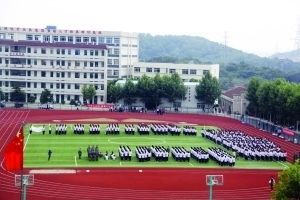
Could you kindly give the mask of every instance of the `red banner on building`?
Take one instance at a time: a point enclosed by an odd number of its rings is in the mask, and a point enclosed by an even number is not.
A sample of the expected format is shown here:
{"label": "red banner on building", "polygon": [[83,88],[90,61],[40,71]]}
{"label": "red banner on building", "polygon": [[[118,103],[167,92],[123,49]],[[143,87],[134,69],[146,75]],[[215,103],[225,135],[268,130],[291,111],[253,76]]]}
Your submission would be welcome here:
{"label": "red banner on building", "polygon": [[113,109],[114,108],[114,104],[87,104],[87,107],[90,108],[100,108]]}
{"label": "red banner on building", "polygon": [[289,129],[285,128],[284,129],[283,127],[282,132],[287,135],[294,136],[295,134],[295,132]]}
{"label": "red banner on building", "polygon": [[24,141],[23,126],[21,129],[13,139],[7,146],[4,152],[4,167],[7,169],[5,170],[11,171],[22,170],[23,168],[23,145]]}

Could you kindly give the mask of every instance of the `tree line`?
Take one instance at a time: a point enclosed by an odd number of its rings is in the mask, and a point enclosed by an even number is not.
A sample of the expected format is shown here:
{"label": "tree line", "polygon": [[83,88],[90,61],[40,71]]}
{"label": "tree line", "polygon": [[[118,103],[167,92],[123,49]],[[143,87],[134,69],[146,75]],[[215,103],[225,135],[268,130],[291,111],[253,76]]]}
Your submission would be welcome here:
{"label": "tree line", "polygon": [[[130,79],[126,80],[125,84],[122,86],[116,82],[119,80],[115,80],[108,82],[107,95],[108,102],[113,103],[117,103],[120,99],[124,99],[124,104],[128,105],[132,105],[138,98],[143,103],[147,109],[152,109],[157,107],[160,105],[163,98],[168,100],[170,103],[174,103],[177,100],[184,100],[186,97],[187,88],[185,86],[182,80],[178,74],[175,73],[170,76],[165,75],[161,77],[158,73],[154,78],[144,75],[140,78],[136,80],[136,84]],[[204,76],[199,82],[195,89],[196,90],[196,94],[195,98],[200,102],[200,100],[204,104],[210,107],[214,104],[215,100],[219,98],[221,94],[220,84],[218,79],[214,77],[208,72]]]}
{"label": "tree line", "polygon": [[255,116],[272,121],[272,122],[290,126],[296,124],[297,120],[300,120],[300,84],[295,83],[291,83],[283,79],[277,79],[270,81],[263,81],[258,78],[252,78],[249,83],[246,97],[249,102],[247,109],[249,114]]}

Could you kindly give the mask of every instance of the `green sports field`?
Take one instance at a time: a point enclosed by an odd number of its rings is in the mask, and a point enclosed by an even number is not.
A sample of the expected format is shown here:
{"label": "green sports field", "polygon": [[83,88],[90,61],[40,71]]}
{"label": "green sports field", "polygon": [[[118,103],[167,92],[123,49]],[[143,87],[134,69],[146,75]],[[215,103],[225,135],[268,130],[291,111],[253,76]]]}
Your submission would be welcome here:
{"label": "green sports field", "polygon": [[[151,133],[148,135],[140,135],[136,133],[133,135],[126,135],[124,132],[124,125],[120,125],[120,135],[105,135],[105,131],[106,124],[101,124],[101,131],[100,135],[92,135],[88,134],[88,125],[85,125],[85,135],[75,135],[70,127],[74,125],[68,125],[68,131],[66,135],[54,135],[55,125],[51,123],[52,135],[48,134],[48,123],[45,127],[46,131],[45,135],[38,133],[29,134],[29,125],[25,125],[25,134],[24,143],[25,147],[24,166],[27,168],[37,168],[86,167],[182,167],[205,168],[221,167],[216,162],[210,161],[207,163],[198,163],[196,160],[192,159],[188,162],[176,162],[170,155],[168,162],[157,162],[152,157],[150,162],[138,162],[135,156],[135,146],[147,146],[156,145],[168,147],[177,146],[183,146],[189,149],[192,147],[201,147],[206,150],[210,147],[222,147],[214,143],[207,139],[201,137],[200,132],[203,127],[201,126],[196,126],[198,132],[198,136],[186,136],[182,134],[179,136],[163,135],[155,135]],[[235,168],[250,168],[273,169],[283,169],[289,165],[287,162],[283,162],[251,161],[247,161],[242,158],[237,158]],[[112,150],[117,156],[116,160],[106,160],[102,157],[99,161],[89,161],[87,157],[87,152],[86,150],[89,145],[98,145],[101,153],[107,152],[111,154]],[[118,149],[120,145],[128,145],[131,149],[133,154],[131,161],[121,161],[118,155]],[[77,153],[79,148],[81,148],[83,153],[82,157],[79,161]],[[48,151],[50,148],[53,152],[50,161],[48,161]],[[34,126],[43,126],[40,124],[34,124]]]}

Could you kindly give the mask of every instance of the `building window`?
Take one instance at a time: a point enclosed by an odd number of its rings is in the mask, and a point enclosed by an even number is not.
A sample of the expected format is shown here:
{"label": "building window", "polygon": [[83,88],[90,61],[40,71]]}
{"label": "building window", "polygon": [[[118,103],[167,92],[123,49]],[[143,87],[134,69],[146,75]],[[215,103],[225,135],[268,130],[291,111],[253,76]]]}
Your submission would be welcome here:
{"label": "building window", "polygon": [[71,65],[71,61],[68,61],[68,67],[72,66]]}
{"label": "building window", "polygon": [[101,84],[100,87],[101,90],[104,90],[104,84]]}
{"label": "building window", "polygon": [[99,65],[97,61],[95,63],[95,67],[98,67]]}
{"label": "building window", "polygon": [[80,66],[80,62],[79,61],[75,61],[75,66],[78,67]]}
{"label": "building window", "polygon": [[57,66],[60,66],[60,60],[57,60],[56,63]]}
{"label": "building window", "polygon": [[156,73],[160,73],[160,68],[154,68],[154,72]]}
{"label": "building window", "polygon": [[50,83],[50,89],[53,89],[53,83]]}
{"label": "building window", "polygon": [[87,73],[84,73],[84,77],[86,80],[87,76]]}
{"label": "building window", "polygon": [[41,40],[40,39],[40,35],[35,35],[35,41]]}
{"label": "building window", "polygon": [[56,89],[60,89],[60,83],[57,83],[56,85]]}
{"label": "building window", "polygon": [[44,35],[43,37],[43,41],[46,42],[50,42],[50,36],[48,35]]}
{"label": "building window", "polygon": [[84,50],[84,55],[87,56],[87,50]]}
{"label": "building window", "polygon": [[76,90],[80,89],[80,85],[79,84],[75,84],[75,88]]}
{"label": "building window", "polygon": [[107,39],[106,37],[106,44],[112,44],[112,38],[108,37]]}
{"label": "building window", "polygon": [[81,43],[81,37],[76,37],[76,43]]}
{"label": "building window", "polygon": [[169,73],[171,74],[176,72],[176,69],[169,69]]}
{"label": "building window", "polygon": [[92,43],[96,43],[96,37],[91,37],[91,41]]}
{"label": "building window", "polygon": [[52,60],[50,60],[50,66],[54,66],[54,61]]}
{"label": "building window", "polygon": [[114,43],[116,44],[120,44],[120,38],[114,38]]}
{"label": "building window", "polygon": [[68,36],[68,42],[74,43],[73,42],[73,36]]}
{"label": "building window", "polygon": [[78,49],[75,50],[75,55],[80,55],[80,50]]}
{"label": "building window", "polygon": [[68,72],[68,78],[71,78],[71,72]]}
{"label": "building window", "polygon": [[37,71],[34,71],[34,77],[37,77]]}
{"label": "building window", "polygon": [[83,42],[85,43],[89,43],[89,37],[83,37]]}
{"label": "building window", "polygon": [[58,36],[53,36],[53,42],[58,42]]}
{"label": "building window", "polygon": [[146,72],[152,72],[152,68],[148,67],[146,68]]}
{"label": "building window", "polygon": [[46,60],[41,60],[41,64],[45,66],[46,64]]}
{"label": "building window", "polygon": [[93,73],[90,73],[90,79],[93,79]]}
{"label": "building window", "polygon": [[95,73],[94,76],[95,79],[98,79],[98,73]]}
{"label": "building window", "polygon": [[60,72],[57,72],[56,75],[57,78],[61,77],[60,76]]}
{"label": "building window", "polygon": [[26,40],[33,40],[33,35],[26,35]]}
{"label": "building window", "polygon": [[61,72],[61,77],[64,78],[65,76],[65,72]]}
{"label": "building window", "polygon": [[41,88],[46,88],[46,83],[41,83]]}
{"label": "building window", "polygon": [[104,44],[105,43],[104,38],[105,37],[99,37],[99,42],[97,43],[102,44]]}
{"label": "building window", "polygon": [[90,50],[90,56],[93,56],[94,55],[94,51],[92,50]]}
{"label": "building window", "polygon": [[119,59],[114,59],[114,65],[119,65]]}
{"label": "building window", "polygon": [[31,59],[27,59],[27,65],[31,65]]}
{"label": "building window", "polygon": [[92,62],[90,62],[90,67],[93,67],[94,65],[94,63]]}
{"label": "building window", "polygon": [[61,49],[61,54],[64,55],[65,55],[65,49]]}
{"label": "building window", "polygon": [[101,73],[101,79],[104,79],[104,73]]}
{"label": "building window", "polygon": [[71,84],[68,84],[67,87],[67,89],[71,89]]}
{"label": "building window", "polygon": [[68,49],[68,55],[71,55],[71,49]]}
{"label": "building window", "polygon": [[27,76],[30,77],[31,75],[31,71],[27,71]]}
{"label": "building window", "polygon": [[41,54],[46,54],[46,49],[44,48],[41,49]]}
{"label": "building window", "polygon": [[65,66],[65,61],[63,59],[61,62],[61,66]]}
{"label": "building window", "polygon": [[31,48],[27,48],[27,53],[31,53]]}
{"label": "building window", "polygon": [[34,61],[34,65],[37,65],[37,60],[35,59]]}
{"label": "building window", "polygon": [[119,76],[119,70],[114,70],[113,73],[114,76]]}
{"label": "building window", "polygon": [[112,65],[112,59],[108,59],[108,63],[106,64],[111,65]]}
{"label": "building window", "polygon": [[41,77],[46,77],[46,72],[45,71],[41,71]]}
{"label": "building window", "polygon": [[7,46],[5,46],[5,52],[9,52],[9,47]]}
{"label": "building window", "polygon": [[117,48],[114,49],[114,54],[117,55],[119,55],[119,49]]}
{"label": "building window", "polygon": [[27,82],[27,88],[30,88],[31,87],[31,83],[29,82]]}
{"label": "building window", "polygon": [[198,70],[194,69],[190,69],[190,74],[196,75],[196,71]]}
{"label": "building window", "polygon": [[99,54],[98,50],[95,50],[95,56],[98,56]]}
{"label": "building window", "polygon": [[60,42],[66,42],[66,36],[60,36]]}
{"label": "building window", "polygon": [[34,88],[37,88],[37,84],[38,83],[34,82]]}
{"label": "building window", "polygon": [[60,54],[60,49],[57,49],[56,52],[56,54]]}
{"label": "building window", "polygon": [[208,70],[203,70],[203,75],[204,75],[210,71]]}
{"label": "building window", "polygon": [[63,83],[61,83],[61,89],[65,89],[65,84]]}
{"label": "building window", "polygon": [[50,72],[50,77],[53,77],[54,76],[54,72]]}
{"label": "building window", "polygon": [[188,74],[188,69],[182,69],[182,74]]}
{"label": "building window", "polygon": [[75,78],[80,78],[80,73],[79,72],[75,72]]}
{"label": "building window", "polygon": [[140,67],[134,67],[134,72],[140,72]]}

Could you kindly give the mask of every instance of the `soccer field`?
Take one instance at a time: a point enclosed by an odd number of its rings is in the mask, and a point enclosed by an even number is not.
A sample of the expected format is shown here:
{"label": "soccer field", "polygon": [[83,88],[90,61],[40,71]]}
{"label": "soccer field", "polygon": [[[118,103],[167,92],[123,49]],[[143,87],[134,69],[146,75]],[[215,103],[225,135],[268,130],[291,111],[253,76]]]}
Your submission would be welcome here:
{"label": "soccer field", "polygon": [[[151,133],[148,135],[140,135],[136,133],[133,135],[126,135],[124,132],[124,125],[120,125],[120,135],[106,135],[105,132],[106,124],[101,124],[101,131],[100,135],[90,135],[88,132],[88,124],[85,125],[85,135],[74,135],[71,127],[74,125],[68,125],[68,131],[66,135],[57,135],[54,133],[55,125],[51,123],[52,131],[52,135],[48,134],[48,125],[45,125],[46,132],[45,135],[38,133],[29,134],[29,124],[24,127],[25,134],[24,143],[25,152],[24,159],[24,167],[29,168],[36,168],[87,167],[181,167],[208,168],[221,167],[215,162],[210,160],[208,163],[198,163],[196,160],[192,159],[188,162],[177,162],[169,154],[169,161],[165,162],[159,162],[151,158],[151,161],[145,162],[138,162],[135,155],[135,146],[146,146],[157,145],[166,147],[179,146],[183,146],[188,150],[192,147],[201,147],[206,150],[210,147],[218,147],[223,148],[209,140],[201,137],[200,131],[204,126],[195,126],[198,132],[197,136],[186,136],[182,134],[180,136],[162,135],[155,135]],[[283,169],[289,164],[285,162],[251,161],[247,161],[242,158],[237,158],[235,168],[250,168],[273,169]],[[113,151],[117,156],[116,160],[106,160],[102,157],[97,161],[89,161],[87,157],[87,152],[86,150],[89,145],[98,145],[101,153],[110,153]],[[118,149],[120,145],[128,145],[132,151],[132,161],[121,161],[118,155]],[[48,152],[49,148],[53,152],[50,161],[48,161]],[[81,159],[78,159],[78,151],[80,147],[83,153]],[[35,126],[43,126],[40,124],[35,124]]]}

